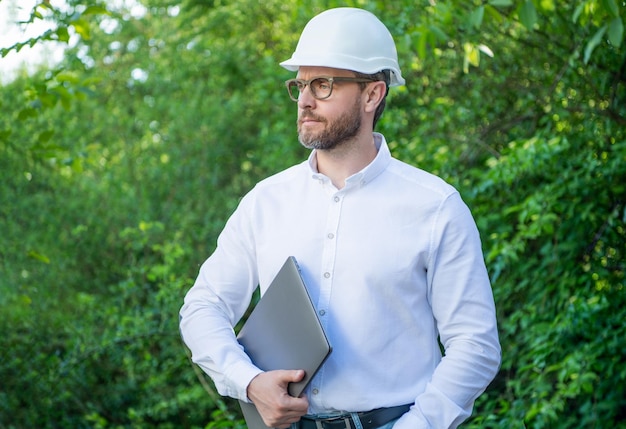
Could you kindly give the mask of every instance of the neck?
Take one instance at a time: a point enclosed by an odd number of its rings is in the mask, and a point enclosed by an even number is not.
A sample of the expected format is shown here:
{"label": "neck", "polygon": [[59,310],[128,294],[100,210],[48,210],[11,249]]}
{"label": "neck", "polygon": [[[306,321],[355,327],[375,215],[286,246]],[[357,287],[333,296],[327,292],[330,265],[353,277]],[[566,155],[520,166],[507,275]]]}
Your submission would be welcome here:
{"label": "neck", "polygon": [[337,189],[342,189],[345,185],[346,179],[364,168],[372,162],[377,154],[377,149],[371,131],[368,136],[358,136],[354,139],[343,143],[331,149],[316,150],[316,155],[318,171],[328,177]]}

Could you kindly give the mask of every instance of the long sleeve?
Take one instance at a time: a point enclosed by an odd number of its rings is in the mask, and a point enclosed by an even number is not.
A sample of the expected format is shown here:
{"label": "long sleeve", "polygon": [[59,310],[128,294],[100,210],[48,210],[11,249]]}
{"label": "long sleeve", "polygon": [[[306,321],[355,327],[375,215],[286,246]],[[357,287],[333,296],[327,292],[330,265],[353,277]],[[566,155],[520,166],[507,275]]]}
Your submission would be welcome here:
{"label": "long sleeve", "polygon": [[260,372],[250,361],[237,341],[233,328],[245,312],[258,282],[258,278],[253,248],[244,209],[240,207],[231,217],[219,238],[216,251],[205,261],[193,286],[187,294],[180,312],[180,329],[184,341],[191,351],[193,362],[199,365],[213,380],[219,393],[239,399],[247,400],[246,389],[251,379]]}
{"label": "long sleeve", "polygon": [[394,429],[439,428],[455,428],[471,414],[474,401],[486,388],[498,371],[501,353],[497,330],[495,308],[490,284],[484,263],[478,232],[470,212],[457,194],[452,194],[441,206],[433,231],[432,249],[428,271],[429,294],[439,336],[445,352],[424,392],[417,397],[414,408],[395,425]]}

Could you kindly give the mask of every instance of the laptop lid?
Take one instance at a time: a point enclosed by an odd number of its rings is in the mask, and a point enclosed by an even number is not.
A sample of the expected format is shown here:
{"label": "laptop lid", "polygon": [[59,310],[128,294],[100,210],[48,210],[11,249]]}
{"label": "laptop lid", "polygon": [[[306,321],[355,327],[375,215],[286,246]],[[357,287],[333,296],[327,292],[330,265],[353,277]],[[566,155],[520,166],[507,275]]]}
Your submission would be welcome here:
{"label": "laptop lid", "polygon": [[[302,369],[306,372],[303,380],[297,383],[290,383],[288,390],[290,395],[296,397],[302,393],[331,351],[331,346],[325,334],[303,280],[295,258],[290,255],[251,313],[238,335],[238,340],[255,365],[265,371],[283,369]],[[239,401],[249,429],[267,429],[253,404]]]}

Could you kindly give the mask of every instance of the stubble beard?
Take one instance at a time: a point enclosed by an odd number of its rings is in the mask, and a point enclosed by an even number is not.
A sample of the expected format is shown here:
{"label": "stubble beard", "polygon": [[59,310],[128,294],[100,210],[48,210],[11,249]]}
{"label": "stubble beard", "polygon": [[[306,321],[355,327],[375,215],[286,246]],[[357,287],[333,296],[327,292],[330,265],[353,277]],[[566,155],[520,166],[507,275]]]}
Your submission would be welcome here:
{"label": "stubble beard", "polygon": [[[328,150],[338,147],[344,142],[352,139],[360,132],[361,122],[360,106],[358,101],[349,109],[336,119],[331,121],[326,118],[316,115],[310,111],[304,111],[301,115],[298,121],[298,135],[300,143],[305,147],[309,149]],[[300,124],[300,120],[304,118],[310,118],[326,125],[322,131],[316,132],[304,132]]]}

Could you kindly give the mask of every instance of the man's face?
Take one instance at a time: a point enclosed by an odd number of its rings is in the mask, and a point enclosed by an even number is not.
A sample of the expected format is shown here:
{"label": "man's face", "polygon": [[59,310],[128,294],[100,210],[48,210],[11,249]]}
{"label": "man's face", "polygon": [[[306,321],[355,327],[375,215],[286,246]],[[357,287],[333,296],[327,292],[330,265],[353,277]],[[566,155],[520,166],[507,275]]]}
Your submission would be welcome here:
{"label": "man's face", "polygon": [[[310,149],[316,149],[329,150],[356,136],[360,130],[362,121],[361,100],[361,89],[357,83],[349,82],[334,82],[332,93],[329,98],[322,100],[315,99],[307,86],[301,93],[298,102],[298,117],[297,126],[299,138],[302,145]],[[301,67],[298,73],[298,79],[309,79],[320,76],[347,77],[354,77],[353,73],[345,70],[317,67]]]}

